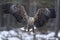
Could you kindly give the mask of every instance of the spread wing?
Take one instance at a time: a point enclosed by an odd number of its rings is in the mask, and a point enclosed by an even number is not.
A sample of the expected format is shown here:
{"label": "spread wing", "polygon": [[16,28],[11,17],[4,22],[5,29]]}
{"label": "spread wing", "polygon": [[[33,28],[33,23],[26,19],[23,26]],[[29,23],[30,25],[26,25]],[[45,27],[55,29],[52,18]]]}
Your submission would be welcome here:
{"label": "spread wing", "polygon": [[44,8],[42,9],[38,9],[38,10],[35,17],[35,22],[34,23],[36,27],[37,27],[40,32],[45,33],[47,32],[47,29],[44,27],[43,26],[47,23],[50,18],[55,18],[56,17],[55,10],[53,9]]}
{"label": "spread wing", "polygon": [[47,14],[46,12],[45,14],[46,10],[42,8],[43,9],[38,9],[38,10],[35,16],[35,23],[34,23],[37,28],[40,27],[41,27],[46,24],[49,18]]}
{"label": "spread wing", "polygon": [[12,13],[11,14],[15,17],[18,22],[22,22],[25,18],[27,21],[28,17],[27,12],[25,10],[24,6],[20,5],[14,6],[14,4],[11,8]]}

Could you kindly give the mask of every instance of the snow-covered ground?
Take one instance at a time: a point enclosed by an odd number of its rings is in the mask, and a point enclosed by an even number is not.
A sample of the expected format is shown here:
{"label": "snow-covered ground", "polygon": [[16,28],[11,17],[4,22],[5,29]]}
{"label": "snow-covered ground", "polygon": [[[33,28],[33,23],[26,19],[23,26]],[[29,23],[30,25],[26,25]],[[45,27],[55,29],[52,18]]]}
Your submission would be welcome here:
{"label": "snow-covered ground", "polygon": [[[31,33],[29,35],[28,32],[24,32],[20,30],[25,30],[23,28],[19,29],[21,28],[13,30],[7,31],[0,31],[0,40],[33,40],[34,38],[33,32],[29,32]],[[54,38],[55,33],[54,32],[50,32],[47,34],[40,34],[38,31],[35,36],[36,38],[36,40],[58,40],[58,38]],[[58,34],[58,37],[60,37],[60,31]]]}

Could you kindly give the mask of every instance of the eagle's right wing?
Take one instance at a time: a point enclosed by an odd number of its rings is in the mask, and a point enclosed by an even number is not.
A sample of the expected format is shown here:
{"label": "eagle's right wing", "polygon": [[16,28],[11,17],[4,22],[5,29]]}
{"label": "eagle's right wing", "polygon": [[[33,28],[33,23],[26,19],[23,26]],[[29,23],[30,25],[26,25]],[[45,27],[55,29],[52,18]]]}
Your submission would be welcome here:
{"label": "eagle's right wing", "polygon": [[28,18],[27,12],[25,10],[24,6],[20,5],[12,5],[10,9],[11,10],[11,14],[15,17],[18,22],[22,22],[25,18],[26,21]]}

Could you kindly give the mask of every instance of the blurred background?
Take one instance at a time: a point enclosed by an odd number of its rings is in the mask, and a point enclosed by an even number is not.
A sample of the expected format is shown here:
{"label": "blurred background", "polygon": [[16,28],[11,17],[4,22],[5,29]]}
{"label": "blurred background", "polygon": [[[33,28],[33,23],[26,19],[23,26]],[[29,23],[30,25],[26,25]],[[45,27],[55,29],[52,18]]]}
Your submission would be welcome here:
{"label": "blurred background", "polygon": [[[25,8],[27,12],[28,15],[30,16],[34,16],[39,8],[47,8],[56,9],[54,10],[58,9],[57,6],[57,2],[58,4],[57,0],[0,0],[0,3],[7,3],[5,2],[12,3],[17,3],[22,4]],[[0,31],[4,30],[2,31],[7,30],[11,30],[15,28],[23,28],[21,27],[25,26],[26,22],[24,20],[22,23],[18,23],[14,17],[12,15],[8,14],[4,14],[2,15],[0,14],[1,15],[0,18]],[[45,28],[49,31],[56,32],[56,28],[59,28],[59,27],[55,25],[59,23],[56,23],[56,19],[58,21],[55,17],[54,19],[49,19],[48,23],[43,27]],[[24,40],[26,39],[22,39],[20,40]],[[44,40],[46,39],[41,39]],[[59,30],[60,30],[60,29],[57,29]],[[11,39],[10,38],[10,40],[11,40]],[[27,38],[27,40],[28,40],[28,39]],[[39,38],[39,40],[40,40],[40,39]],[[56,40],[56,39],[55,38],[55,40]]]}
{"label": "blurred background", "polygon": [[[36,12],[39,8],[45,8],[43,7],[48,8],[50,8],[55,9],[56,7],[56,0],[0,0],[0,3],[10,2],[11,3],[18,3],[24,5],[24,6],[26,10],[28,15],[30,16],[34,16]],[[2,15],[1,15],[0,19],[1,19],[0,23],[0,27],[7,27],[12,28],[13,27],[17,27],[17,28],[25,25],[26,24],[25,22],[21,23],[18,23],[14,17],[12,15],[8,14],[4,14]],[[47,28],[49,28],[51,30],[55,28],[54,23],[55,25],[55,19],[51,19],[53,20],[49,19],[51,20],[47,23]],[[22,25],[23,23],[24,25]]]}

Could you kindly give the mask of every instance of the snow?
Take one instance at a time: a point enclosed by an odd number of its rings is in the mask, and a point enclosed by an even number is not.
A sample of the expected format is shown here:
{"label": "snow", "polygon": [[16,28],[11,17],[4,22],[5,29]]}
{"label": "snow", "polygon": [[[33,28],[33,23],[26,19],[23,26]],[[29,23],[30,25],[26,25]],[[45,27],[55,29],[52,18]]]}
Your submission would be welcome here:
{"label": "snow", "polygon": [[18,34],[13,30],[11,30],[9,31],[10,35],[17,36]]}
{"label": "snow", "polygon": [[[18,29],[18,34],[15,30],[5,31],[1,31],[0,34],[0,40],[7,40],[5,39],[10,40],[22,40],[20,39],[25,40],[33,40],[34,36],[33,37],[34,33],[32,32],[31,31],[29,35],[28,32],[22,32],[21,29]],[[35,37],[36,37],[37,40],[43,40],[41,39],[48,40],[57,40],[59,39],[54,37],[55,33],[56,32],[49,32],[48,34],[44,34],[36,33]],[[58,34],[58,37],[60,37],[60,31]]]}
{"label": "snow", "polygon": [[19,38],[15,37],[12,37],[8,38],[8,40],[21,40]]}
{"label": "snow", "polygon": [[3,40],[1,37],[0,40]]}
{"label": "snow", "polygon": [[2,31],[0,34],[1,35],[5,36],[5,37],[10,33],[7,31]]}

